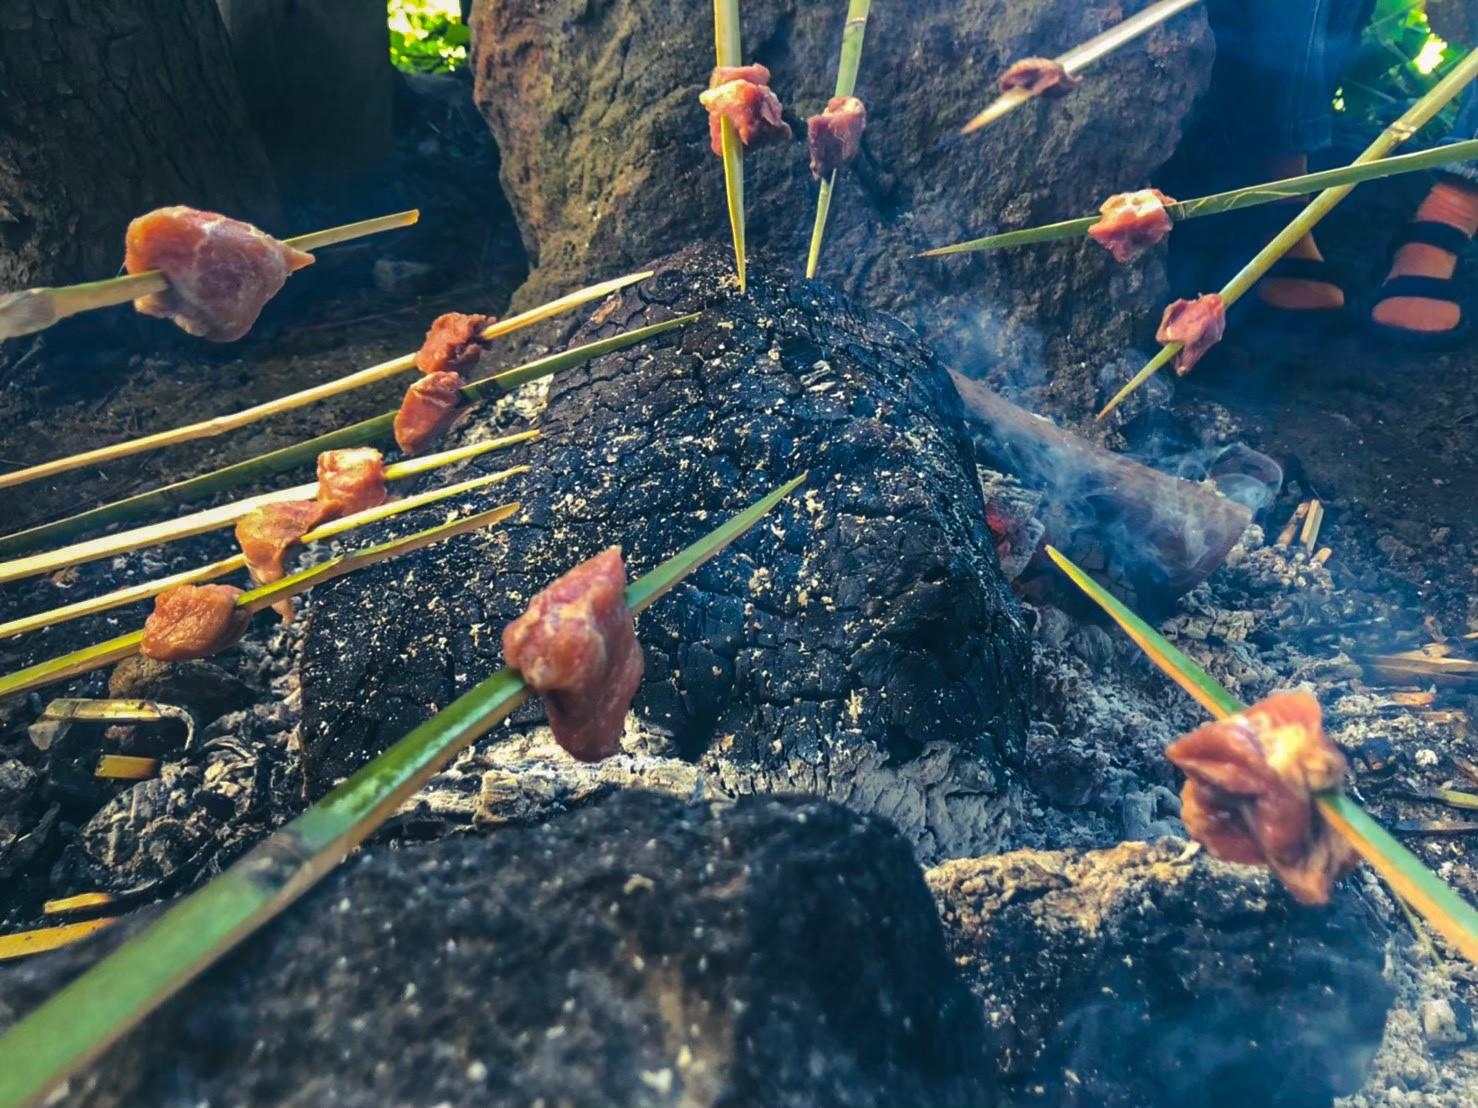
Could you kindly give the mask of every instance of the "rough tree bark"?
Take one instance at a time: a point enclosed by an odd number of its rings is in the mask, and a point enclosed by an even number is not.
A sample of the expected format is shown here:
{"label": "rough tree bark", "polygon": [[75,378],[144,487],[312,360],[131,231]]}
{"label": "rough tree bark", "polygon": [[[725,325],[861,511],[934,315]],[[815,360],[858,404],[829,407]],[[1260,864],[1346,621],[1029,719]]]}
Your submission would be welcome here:
{"label": "rough tree bark", "polygon": [[0,289],[105,277],[120,266],[125,225],[135,215],[166,203],[187,203],[270,224],[276,212],[275,182],[259,142],[251,132],[214,0],[5,0],[0,10]]}
{"label": "rough tree bark", "polygon": [[341,175],[360,172],[389,154],[393,136],[393,71],[390,60],[385,4],[352,0],[217,0],[229,37],[240,85],[254,126],[278,172],[286,179],[303,173]]}

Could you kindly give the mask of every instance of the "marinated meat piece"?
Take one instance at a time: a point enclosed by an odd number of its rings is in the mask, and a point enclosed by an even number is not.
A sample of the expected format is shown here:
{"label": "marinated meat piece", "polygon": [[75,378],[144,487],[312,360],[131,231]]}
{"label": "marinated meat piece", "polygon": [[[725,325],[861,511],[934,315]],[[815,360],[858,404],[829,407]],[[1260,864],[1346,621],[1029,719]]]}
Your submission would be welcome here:
{"label": "marinated meat piece", "polygon": [[408,388],[394,422],[394,435],[400,448],[406,455],[414,455],[444,434],[458,415],[462,402],[461,389],[466,385],[460,375],[449,371],[425,375]]}
{"label": "marinated meat piece", "polygon": [[1100,220],[1088,229],[1088,235],[1111,252],[1117,263],[1128,263],[1164,239],[1172,229],[1173,223],[1166,207],[1176,202],[1159,190],[1151,189],[1115,194],[1100,207]]}
{"label": "marinated meat piece", "polygon": [[734,125],[742,145],[748,149],[774,140],[787,141],[793,136],[789,126],[783,122],[780,102],[768,85],[771,73],[765,66],[756,64],[742,67],[718,67],[712,72],[709,89],[700,94],[700,101],[709,113],[711,148],[716,155],[722,155],[721,121],[726,118]]}
{"label": "marinated meat piece", "polygon": [[313,256],[269,236],[250,224],[181,205],[154,210],[131,221],[126,234],[125,268],[130,274],[159,269],[170,285],[166,291],[134,300],[135,309],[143,314],[170,319],[188,333],[214,341],[235,341],[248,333],[266,303],[281,289],[290,273],[313,262]]}
{"label": "marinated meat piece", "polygon": [[1056,98],[1065,95],[1080,84],[1083,80],[1070,74],[1056,60],[1044,58],[1026,58],[1013,63],[1001,77],[999,87],[1003,93],[1018,89],[1024,89],[1033,94]]}
{"label": "marinated meat piece", "polygon": [[1323,732],[1320,707],[1314,696],[1302,691],[1277,693],[1237,715],[1205,725],[1167,747],[1168,758],[1188,776],[1182,794],[1182,819],[1191,835],[1217,857],[1234,863],[1268,865],[1298,901],[1308,904],[1326,904],[1333,885],[1353,868],[1358,859],[1352,848],[1322,818],[1312,794],[1341,786],[1347,767],[1344,755]]}
{"label": "marinated meat piece", "polygon": [[441,315],[433,323],[416,357],[416,366],[424,373],[448,372],[465,373],[475,366],[483,350],[479,337],[482,331],[496,319],[490,316],[452,312]]}
{"label": "marinated meat piece", "polygon": [[259,584],[268,584],[284,577],[284,561],[287,551],[322,521],[331,517],[323,505],[316,500],[297,500],[266,504],[255,509],[237,521],[235,533],[253,580]]}
{"label": "marinated meat piece", "polygon": [[612,547],[569,571],[533,598],[525,613],[508,625],[503,632],[504,659],[543,697],[550,726],[559,745],[580,761],[597,761],[618,753],[625,715],[640,684],[645,661],[634,631],[633,618],[625,603],[626,572],[619,547]]}
{"label": "marinated meat piece", "polygon": [[250,621],[250,614],[236,607],[236,601],[243,591],[227,585],[212,584],[203,586],[187,585],[167,589],[156,597],[154,610],[145,622],[140,652],[147,658],[169,662],[203,658],[228,648],[242,637]]}
{"label": "marinated meat piece", "polygon": [[866,112],[863,103],[855,97],[832,97],[822,113],[809,118],[807,124],[811,171],[816,180],[823,180],[855,158],[860,150],[860,136],[866,125]]}
{"label": "marinated meat piece", "polygon": [[1210,348],[1220,341],[1224,334],[1226,323],[1225,305],[1220,293],[1203,294],[1193,301],[1180,298],[1166,308],[1155,337],[1161,344],[1176,342],[1183,344],[1183,349],[1176,355],[1174,366],[1179,376],[1188,373]]}
{"label": "marinated meat piece", "polygon": [[387,497],[385,470],[382,454],[374,448],[347,448],[320,453],[317,462],[318,489],[315,499],[323,510],[320,522],[345,516],[383,504]]}

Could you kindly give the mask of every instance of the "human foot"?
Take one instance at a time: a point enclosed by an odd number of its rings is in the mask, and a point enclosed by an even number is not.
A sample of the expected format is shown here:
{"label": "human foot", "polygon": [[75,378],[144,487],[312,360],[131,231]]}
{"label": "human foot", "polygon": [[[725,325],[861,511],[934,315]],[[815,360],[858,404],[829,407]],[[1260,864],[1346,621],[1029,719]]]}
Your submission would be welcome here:
{"label": "human foot", "polygon": [[1462,310],[1451,284],[1460,255],[1478,229],[1478,188],[1444,181],[1433,187],[1419,209],[1413,223],[1404,230],[1402,242],[1369,316],[1373,321],[1387,329],[1419,335],[1437,336],[1456,333],[1462,325]]}
{"label": "human foot", "polygon": [[[1324,257],[1310,233],[1298,240],[1257,286],[1256,295],[1263,304],[1282,311],[1315,313],[1338,311],[1345,306],[1345,296],[1342,288],[1333,280]],[[1302,175],[1308,171],[1307,155],[1283,155],[1272,160],[1268,170],[1275,179]],[[1286,203],[1303,206],[1304,200],[1293,200]]]}

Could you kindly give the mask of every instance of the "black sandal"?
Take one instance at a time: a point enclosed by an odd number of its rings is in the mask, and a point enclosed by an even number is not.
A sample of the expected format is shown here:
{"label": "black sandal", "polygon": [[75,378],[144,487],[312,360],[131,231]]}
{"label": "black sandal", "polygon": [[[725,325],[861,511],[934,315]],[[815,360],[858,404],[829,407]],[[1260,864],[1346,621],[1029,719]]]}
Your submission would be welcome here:
{"label": "black sandal", "polygon": [[[1389,278],[1381,284],[1372,297],[1364,314],[1365,327],[1372,334],[1389,343],[1414,350],[1433,351],[1446,350],[1463,344],[1472,332],[1467,301],[1457,282],[1455,273],[1453,278],[1407,275]],[[1371,314],[1377,305],[1386,300],[1404,297],[1425,299],[1456,304],[1460,310],[1459,322],[1455,327],[1440,331],[1422,331],[1381,322],[1374,319]],[[1405,228],[1392,253],[1407,244],[1422,243],[1454,255],[1460,264],[1472,240],[1458,228],[1438,221],[1414,221]]]}
{"label": "black sandal", "polygon": [[1336,308],[1294,309],[1269,303],[1261,297],[1254,295],[1255,308],[1260,326],[1270,325],[1285,332],[1322,334],[1348,328],[1353,321],[1349,290],[1350,284],[1346,271],[1326,259],[1291,258],[1285,256],[1276,261],[1259,282],[1275,279],[1285,279],[1332,286],[1343,294],[1345,303]]}

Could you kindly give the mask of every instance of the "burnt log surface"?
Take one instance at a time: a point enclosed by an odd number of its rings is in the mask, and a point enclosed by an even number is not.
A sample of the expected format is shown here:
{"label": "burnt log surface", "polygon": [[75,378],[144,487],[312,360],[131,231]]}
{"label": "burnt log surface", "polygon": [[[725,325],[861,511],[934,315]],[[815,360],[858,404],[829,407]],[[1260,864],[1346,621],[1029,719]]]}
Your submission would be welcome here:
{"label": "burnt log surface", "polygon": [[1085,852],[1029,851],[946,863],[928,872],[953,953],[984,1007],[991,1056],[1014,1103],[1072,1108],[1177,1108],[1190,1102],[1214,1108],[1316,1108],[1357,1090],[1381,1038],[1392,991],[1382,978],[1386,936],[1357,895],[1344,889],[1327,910],[1299,907],[1263,872],[1219,863],[1175,840]]}
{"label": "burnt log surface", "polygon": [[[1151,0],[961,0],[951,4],[876,4],[871,11],[856,89],[869,113],[860,156],[838,178],[820,274],[861,302],[889,311],[922,331],[973,377],[1001,362],[1020,388],[1050,387],[1056,408],[1083,417],[1093,413],[1100,367],[1147,334],[1166,299],[1161,250],[1123,267],[1092,241],[928,260],[913,256],[925,248],[1094,212],[1110,192],[1143,186],[1176,147],[1183,122],[1208,82],[1212,50],[1204,13],[1195,7],[1085,70],[1083,85],[1061,101],[1029,104],[979,134],[952,142],[965,120],[998,95],[997,80],[1016,58],[1057,55],[1148,5]],[[711,152],[700,94],[714,56],[711,18],[683,0],[476,0],[472,20],[475,97],[503,152],[502,179],[534,269],[514,303],[526,307],[597,276],[628,271],[726,224],[722,168]],[[816,205],[802,122],[832,97],[845,7],[792,0],[746,0],[740,11],[744,61],[766,64],[798,141],[755,151],[745,157],[749,243],[797,271],[805,259]]]}
{"label": "burnt log surface", "polygon": [[[339,870],[294,910],[184,992],[73,1082],[62,1104],[360,1106],[461,1104],[858,1106],[924,1105],[987,1108],[997,1101],[979,1008],[948,958],[937,914],[907,843],[886,824],[823,802],[752,797],[732,806],[695,805],[630,791],[542,826],[400,849],[373,848]],[[0,971],[0,1026],[8,1025],[138,926],[127,922],[93,942]]]}
{"label": "burnt log surface", "polygon": [[[576,562],[618,542],[635,577],[794,474],[810,470],[807,488],[723,556],[703,568],[637,622],[648,674],[633,706],[649,751],[753,770],[755,788],[781,787],[845,797],[863,758],[875,766],[932,773],[950,795],[1001,796],[1024,739],[1029,655],[1023,622],[998,567],[957,396],[944,369],[906,327],[854,308],[820,283],[779,281],[759,262],[747,297],[734,288],[727,250],[703,245],[658,265],[657,276],[602,309],[576,343],[691,311],[706,314],[682,330],[562,374],[553,382],[538,441],[474,464],[489,470],[524,461],[533,471],[488,496],[521,500],[524,511],[504,528],[423,550],[319,591],[302,661],[303,747],[310,792],[321,792],[500,665],[500,631],[539,589]],[[993,849],[1005,824],[972,816],[964,850]],[[917,813],[888,812],[916,833],[928,820],[920,799]],[[860,808],[885,808],[899,797],[857,797]],[[461,434],[486,432],[484,413],[474,413]]]}

